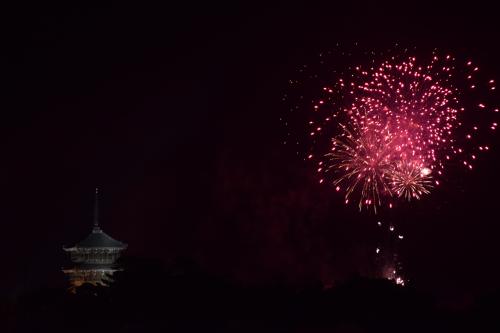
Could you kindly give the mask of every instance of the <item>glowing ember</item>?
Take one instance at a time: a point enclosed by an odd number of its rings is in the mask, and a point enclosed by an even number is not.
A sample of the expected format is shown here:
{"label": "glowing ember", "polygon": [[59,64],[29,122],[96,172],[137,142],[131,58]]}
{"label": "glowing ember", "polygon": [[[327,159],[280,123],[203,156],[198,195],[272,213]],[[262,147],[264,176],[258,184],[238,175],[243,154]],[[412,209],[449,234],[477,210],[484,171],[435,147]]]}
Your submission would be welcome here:
{"label": "glowing ember", "polygon": [[422,176],[427,176],[431,174],[431,170],[429,168],[423,167],[425,168],[422,168],[420,173],[421,173]]}
{"label": "glowing ember", "polygon": [[395,280],[396,284],[399,285],[403,286],[405,285],[405,281],[400,277],[397,277]]}

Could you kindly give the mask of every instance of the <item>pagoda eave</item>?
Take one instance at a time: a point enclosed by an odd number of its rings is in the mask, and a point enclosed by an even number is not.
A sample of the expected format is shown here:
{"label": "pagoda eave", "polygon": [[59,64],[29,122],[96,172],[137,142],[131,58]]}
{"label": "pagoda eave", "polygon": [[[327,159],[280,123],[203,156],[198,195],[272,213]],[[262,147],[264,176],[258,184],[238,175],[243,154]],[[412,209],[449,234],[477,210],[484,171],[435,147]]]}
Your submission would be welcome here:
{"label": "pagoda eave", "polygon": [[129,246],[125,245],[124,246],[116,247],[96,247],[98,246],[92,247],[75,247],[77,246],[69,247],[63,247],[63,250],[68,252],[77,251],[83,251],[102,250],[107,250],[120,251],[124,250]]}

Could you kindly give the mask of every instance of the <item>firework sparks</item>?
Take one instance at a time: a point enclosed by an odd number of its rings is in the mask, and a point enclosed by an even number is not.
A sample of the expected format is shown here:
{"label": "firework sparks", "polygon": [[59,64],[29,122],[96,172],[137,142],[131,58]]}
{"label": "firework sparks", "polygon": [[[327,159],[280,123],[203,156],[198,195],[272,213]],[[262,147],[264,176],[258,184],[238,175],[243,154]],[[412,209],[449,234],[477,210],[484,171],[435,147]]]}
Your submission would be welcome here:
{"label": "firework sparks", "polygon": [[409,201],[414,198],[420,199],[422,195],[430,193],[430,190],[433,186],[432,180],[430,174],[430,169],[421,167],[413,164],[399,163],[394,170],[390,173],[392,189],[394,193],[396,193],[399,198],[404,198]]}
{"label": "firework sparks", "polygon": [[387,175],[391,169],[390,156],[390,151],[386,148],[391,145],[376,131],[368,132],[364,135],[360,136],[356,136],[344,127],[344,131],[342,135],[332,140],[333,146],[331,152],[326,154],[328,166],[326,172],[331,171],[337,175],[334,182],[338,191],[345,182],[346,190],[345,198],[346,202],[353,193],[360,187],[361,194],[358,205],[361,208],[364,204],[369,205],[375,203],[374,207],[381,204],[381,193],[391,193],[387,183]]}
{"label": "firework sparks", "polygon": [[[478,155],[487,151],[488,144],[479,143],[479,130],[495,131],[498,121],[487,116],[498,111],[480,91],[495,91],[495,81],[489,78],[483,84],[480,79],[480,70],[471,60],[461,61],[450,55],[440,56],[434,51],[431,56],[420,59],[407,53],[382,59],[378,62],[373,59],[363,65],[351,66],[344,72],[338,72],[338,77],[322,88],[320,96],[312,97],[312,105],[307,108],[313,112],[309,116],[308,131],[312,146],[308,153],[308,159],[318,164],[317,171],[320,175],[321,183],[333,185],[337,191],[344,193],[346,203],[356,201],[360,210],[364,207],[372,207],[376,213],[377,207],[386,205],[392,207],[392,197],[407,200],[420,199],[439,184],[447,163],[457,161],[468,169],[472,169]],[[476,112],[477,123],[470,125],[465,119],[465,112]],[[296,86],[299,81],[292,81]]]}

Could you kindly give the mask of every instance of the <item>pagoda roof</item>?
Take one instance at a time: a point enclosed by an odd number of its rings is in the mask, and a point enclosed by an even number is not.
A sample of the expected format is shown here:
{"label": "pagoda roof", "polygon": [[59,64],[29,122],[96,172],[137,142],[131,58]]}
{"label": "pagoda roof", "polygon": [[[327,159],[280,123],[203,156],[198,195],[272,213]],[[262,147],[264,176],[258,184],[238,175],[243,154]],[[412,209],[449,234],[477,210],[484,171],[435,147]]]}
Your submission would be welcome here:
{"label": "pagoda roof", "polygon": [[62,247],[67,251],[72,251],[83,248],[104,248],[125,249],[128,245],[115,239],[108,235],[100,228],[98,216],[99,216],[98,205],[98,195],[99,191],[97,187],[95,190],[94,217],[94,226],[91,233],[84,239],[72,247]]}
{"label": "pagoda roof", "polygon": [[75,245],[74,247],[79,248],[126,248],[127,244],[121,242],[115,239],[108,235],[98,227],[94,227],[91,233],[84,239]]}

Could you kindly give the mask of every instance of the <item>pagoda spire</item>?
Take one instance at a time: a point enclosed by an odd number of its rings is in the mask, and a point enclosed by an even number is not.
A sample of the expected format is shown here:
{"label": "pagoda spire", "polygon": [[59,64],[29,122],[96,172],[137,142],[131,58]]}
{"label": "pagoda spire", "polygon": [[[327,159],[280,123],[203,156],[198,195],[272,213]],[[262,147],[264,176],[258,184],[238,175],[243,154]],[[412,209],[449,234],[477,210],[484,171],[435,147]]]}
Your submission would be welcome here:
{"label": "pagoda spire", "polygon": [[94,231],[100,231],[99,222],[99,213],[98,200],[99,190],[96,186],[95,192],[94,207],[94,218],[93,227]]}

